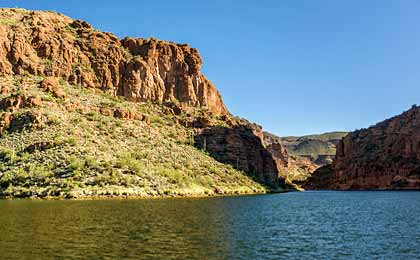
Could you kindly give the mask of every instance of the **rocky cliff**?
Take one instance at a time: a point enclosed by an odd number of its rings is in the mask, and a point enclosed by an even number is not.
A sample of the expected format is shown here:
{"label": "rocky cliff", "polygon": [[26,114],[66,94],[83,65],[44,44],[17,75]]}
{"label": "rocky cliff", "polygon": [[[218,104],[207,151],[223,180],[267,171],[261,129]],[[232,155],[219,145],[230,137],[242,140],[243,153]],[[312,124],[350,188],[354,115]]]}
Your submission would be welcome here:
{"label": "rocky cliff", "polygon": [[261,127],[230,115],[215,87],[201,72],[202,61],[197,50],[186,45],[151,39],[131,38],[119,39],[110,33],[99,32],[83,21],[75,20],[53,12],[30,11],[19,9],[0,9],[0,197],[82,197],[105,196],[158,196],[230,194],[264,192],[292,187],[284,182],[281,168],[287,155],[281,146],[266,147]]}
{"label": "rocky cliff", "polygon": [[271,134],[263,131],[261,126],[243,119],[229,119],[226,126],[207,126],[197,130],[197,134],[195,138],[195,145],[200,148],[208,152],[220,162],[231,164],[235,168],[247,172],[254,178],[260,182],[269,186],[278,185],[285,187],[292,185],[296,181],[300,182],[306,180],[319,166],[304,157],[290,155],[283,144]]}
{"label": "rocky cliff", "polygon": [[62,78],[72,84],[93,88],[98,88],[113,94],[123,96],[130,100],[139,101],[151,100],[161,102],[168,101],[179,102],[182,107],[203,107],[216,114],[224,115],[228,113],[219,93],[213,85],[201,72],[202,61],[197,50],[185,44],[177,44],[154,39],[128,38],[121,40],[111,33],[100,32],[94,29],[86,22],[69,18],[63,15],[51,12],[28,11],[20,9],[0,9],[1,20],[0,27],[0,73],[23,75],[27,74],[53,76]]}
{"label": "rocky cliff", "polygon": [[309,189],[420,189],[420,107],[414,105],[411,109],[399,115],[377,124],[369,128],[356,131],[351,133],[342,139],[337,146],[337,151],[333,164],[322,168],[316,172],[305,186]]}
{"label": "rocky cliff", "polygon": [[287,148],[283,143],[281,138],[267,132],[264,132],[263,135],[265,145],[267,149],[272,155],[274,159],[279,170],[279,174],[289,182],[293,183],[298,182],[304,181],[309,177],[311,173],[315,171],[319,166],[313,162],[309,159],[303,156],[294,155],[289,153]]}
{"label": "rocky cliff", "polygon": [[287,155],[281,152],[275,153],[265,147],[263,136],[262,127],[258,125],[250,123],[244,119],[232,121],[230,127],[220,126],[215,126],[203,128],[199,130],[195,138],[196,146],[209,152],[215,158],[219,161],[224,163],[228,163],[235,168],[249,173],[254,178],[260,182],[270,186],[285,185],[284,179],[280,176],[279,169],[280,165],[283,164],[281,157]]}

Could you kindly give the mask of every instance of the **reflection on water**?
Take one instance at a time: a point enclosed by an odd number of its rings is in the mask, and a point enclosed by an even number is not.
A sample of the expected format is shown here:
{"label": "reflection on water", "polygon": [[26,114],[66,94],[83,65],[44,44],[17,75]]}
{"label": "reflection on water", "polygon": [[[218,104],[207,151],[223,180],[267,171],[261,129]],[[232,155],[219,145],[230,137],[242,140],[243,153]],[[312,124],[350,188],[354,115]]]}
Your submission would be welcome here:
{"label": "reflection on water", "polygon": [[358,259],[363,258],[414,259],[420,255],[420,226],[418,220],[420,213],[420,192],[305,192],[258,196],[191,199],[114,200],[88,201],[0,201],[0,259],[285,259],[309,259],[315,257],[325,259]]}

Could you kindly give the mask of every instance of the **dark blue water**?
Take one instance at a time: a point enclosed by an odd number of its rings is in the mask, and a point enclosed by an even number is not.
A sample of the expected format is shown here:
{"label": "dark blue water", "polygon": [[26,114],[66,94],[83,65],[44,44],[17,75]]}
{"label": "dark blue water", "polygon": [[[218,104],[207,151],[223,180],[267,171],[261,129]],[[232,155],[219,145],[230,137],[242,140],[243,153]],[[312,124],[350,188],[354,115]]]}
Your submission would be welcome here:
{"label": "dark blue water", "polygon": [[115,200],[101,201],[0,201],[0,259],[183,259],[372,259],[420,259],[420,192],[304,192],[257,196],[193,199]]}

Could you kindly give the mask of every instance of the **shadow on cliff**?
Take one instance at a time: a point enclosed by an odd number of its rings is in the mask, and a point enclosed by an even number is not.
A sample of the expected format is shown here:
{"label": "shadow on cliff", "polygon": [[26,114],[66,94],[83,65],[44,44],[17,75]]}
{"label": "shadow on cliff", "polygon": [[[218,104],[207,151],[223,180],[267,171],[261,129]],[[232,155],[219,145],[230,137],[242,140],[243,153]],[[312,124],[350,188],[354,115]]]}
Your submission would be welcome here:
{"label": "shadow on cliff", "polygon": [[241,125],[229,128],[220,126],[214,126],[201,129],[195,137],[195,147],[205,151],[219,162],[229,164],[236,169],[244,171],[249,176],[256,181],[273,189],[280,187],[286,187],[285,183],[279,177],[279,173],[274,159],[272,155],[264,146],[260,137],[255,134],[251,128]]}
{"label": "shadow on cliff", "polygon": [[326,190],[333,189],[330,187],[332,187],[334,180],[334,170],[332,165],[328,164],[321,167],[314,171],[309,178],[301,182],[296,183],[301,186],[306,190]]}

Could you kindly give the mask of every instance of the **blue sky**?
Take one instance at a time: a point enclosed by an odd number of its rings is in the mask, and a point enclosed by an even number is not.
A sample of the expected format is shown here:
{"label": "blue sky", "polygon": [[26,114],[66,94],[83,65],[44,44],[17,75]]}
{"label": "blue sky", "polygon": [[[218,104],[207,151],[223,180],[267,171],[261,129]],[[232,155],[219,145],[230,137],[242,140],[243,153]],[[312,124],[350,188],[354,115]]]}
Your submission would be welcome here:
{"label": "blue sky", "polygon": [[41,0],[9,1],[2,0],[0,6],[5,7],[21,7],[31,9],[54,10],[75,18],[86,20],[98,29],[113,32],[118,36],[153,37],[188,44],[198,49],[204,60],[203,71],[221,92],[225,102],[232,113],[261,124],[267,130],[280,135],[299,135],[337,130],[353,130],[366,127],[402,112],[420,101],[420,0],[363,0],[341,1],[330,0],[238,1],[215,0],[209,1],[186,0],[182,1],[165,0],[155,1],[109,1],[105,0],[63,1]]}

